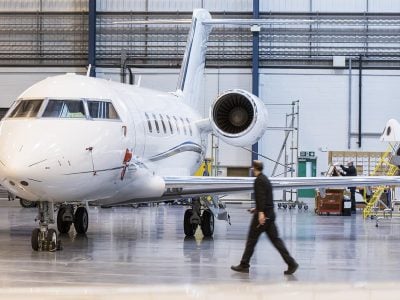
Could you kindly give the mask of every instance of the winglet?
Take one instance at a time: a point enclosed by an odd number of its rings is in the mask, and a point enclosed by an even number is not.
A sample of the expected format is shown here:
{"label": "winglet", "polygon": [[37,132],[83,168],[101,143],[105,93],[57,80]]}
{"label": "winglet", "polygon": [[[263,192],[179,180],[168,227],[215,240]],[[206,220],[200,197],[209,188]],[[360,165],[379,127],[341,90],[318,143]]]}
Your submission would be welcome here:
{"label": "winglet", "polygon": [[400,125],[398,121],[394,119],[389,119],[391,120],[387,121],[386,125],[382,134],[380,138],[381,141],[390,142],[399,142],[400,140]]}

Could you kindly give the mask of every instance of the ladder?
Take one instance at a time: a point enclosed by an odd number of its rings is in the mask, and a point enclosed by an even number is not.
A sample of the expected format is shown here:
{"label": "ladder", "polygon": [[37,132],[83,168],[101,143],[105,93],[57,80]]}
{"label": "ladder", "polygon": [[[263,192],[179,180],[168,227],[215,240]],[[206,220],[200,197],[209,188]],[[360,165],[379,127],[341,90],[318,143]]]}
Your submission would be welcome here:
{"label": "ladder", "polygon": [[[398,170],[397,166],[390,163],[390,159],[394,154],[395,156],[399,146],[398,142],[394,145],[390,145],[384,153],[379,160],[370,176],[383,175],[389,176],[393,176],[397,174]],[[364,218],[370,217],[373,213],[378,214],[379,206],[381,204],[387,209],[389,209],[380,199],[382,195],[386,188],[386,186],[380,186],[375,189],[372,197],[370,198],[369,202],[366,203],[366,207],[364,208],[363,213]]]}

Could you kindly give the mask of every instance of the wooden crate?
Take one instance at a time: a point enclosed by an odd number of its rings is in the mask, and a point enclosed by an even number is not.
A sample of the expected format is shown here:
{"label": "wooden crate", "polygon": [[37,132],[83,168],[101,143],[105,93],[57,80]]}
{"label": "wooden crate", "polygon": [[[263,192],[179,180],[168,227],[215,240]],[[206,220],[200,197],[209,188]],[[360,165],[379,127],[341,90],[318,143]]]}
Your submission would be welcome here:
{"label": "wooden crate", "polygon": [[344,190],[342,189],[327,189],[325,193],[325,197],[321,197],[320,193],[318,192],[316,197],[315,200],[315,212],[320,215],[323,214],[342,214],[343,206],[343,198]]}

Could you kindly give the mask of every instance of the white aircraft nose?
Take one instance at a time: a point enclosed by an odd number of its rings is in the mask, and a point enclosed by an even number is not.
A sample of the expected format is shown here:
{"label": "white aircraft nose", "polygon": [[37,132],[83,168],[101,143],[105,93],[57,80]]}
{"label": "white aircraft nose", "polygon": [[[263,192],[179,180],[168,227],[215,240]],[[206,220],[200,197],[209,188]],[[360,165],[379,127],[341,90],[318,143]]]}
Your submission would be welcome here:
{"label": "white aircraft nose", "polygon": [[0,157],[0,172],[1,184],[10,191],[15,194],[25,199],[35,201],[39,199],[37,188],[38,186],[34,184],[42,181],[37,177],[36,171],[30,163],[28,159],[23,159],[15,155],[16,156],[9,157],[5,159]]}
{"label": "white aircraft nose", "polygon": [[57,153],[57,149],[46,140],[42,139],[43,131],[34,130],[27,120],[16,121],[6,122],[1,124],[0,139],[0,174],[1,184],[11,192],[22,198],[29,200],[37,200],[40,191],[37,189],[38,183],[42,182],[43,178],[43,172],[49,159],[54,158],[54,154],[50,158],[50,153]]}

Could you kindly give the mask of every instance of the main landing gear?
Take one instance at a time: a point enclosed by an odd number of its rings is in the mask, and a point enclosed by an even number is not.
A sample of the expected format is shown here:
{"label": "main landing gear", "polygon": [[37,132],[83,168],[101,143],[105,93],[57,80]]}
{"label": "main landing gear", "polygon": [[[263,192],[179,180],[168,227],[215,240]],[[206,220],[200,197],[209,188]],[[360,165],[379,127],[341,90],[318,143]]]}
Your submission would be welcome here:
{"label": "main landing gear", "polygon": [[[54,216],[54,205],[50,202],[38,202],[38,216],[35,220],[39,220],[39,228],[37,228],[32,231],[31,240],[32,249],[36,251],[48,251],[52,252],[61,249],[61,245],[56,230],[49,228],[49,225],[55,223]],[[82,206],[76,208],[75,213],[74,212],[74,205],[66,205],[64,204],[59,207],[57,215],[57,228],[60,233],[68,233],[73,222],[76,232],[79,234],[83,234],[87,232],[89,221],[88,214],[86,208]]]}
{"label": "main landing gear", "polygon": [[184,231],[185,235],[189,237],[194,235],[196,230],[198,226],[200,226],[204,236],[207,237],[212,237],[214,230],[214,216],[210,209],[205,209],[201,215],[201,204],[199,198],[193,198],[192,201],[192,208],[185,211],[184,218]]}
{"label": "main landing gear", "polygon": [[59,208],[57,218],[57,228],[61,234],[68,233],[73,222],[76,232],[79,234],[85,234],[87,231],[89,222],[88,213],[85,207],[81,206],[76,209],[74,214],[74,209],[73,205],[61,205]]}

